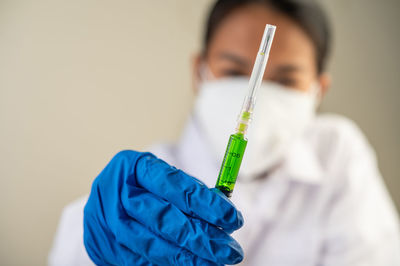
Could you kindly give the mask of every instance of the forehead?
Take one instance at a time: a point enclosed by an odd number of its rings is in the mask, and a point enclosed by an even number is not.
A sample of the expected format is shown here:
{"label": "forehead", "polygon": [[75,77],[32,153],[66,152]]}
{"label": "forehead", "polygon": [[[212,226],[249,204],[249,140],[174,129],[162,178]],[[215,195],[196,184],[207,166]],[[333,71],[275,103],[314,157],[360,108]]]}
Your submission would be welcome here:
{"label": "forehead", "polygon": [[233,11],[223,20],[214,33],[209,45],[209,54],[213,57],[213,53],[226,52],[231,52],[243,57],[253,60],[257,53],[264,29],[266,24],[272,24],[277,26],[276,32],[271,50],[270,63],[277,61],[281,63],[310,61],[314,65],[315,52],[311,41],[306,34],[294,21],[282,14],[270,8],[257,4],[253,4],[239,8]]}

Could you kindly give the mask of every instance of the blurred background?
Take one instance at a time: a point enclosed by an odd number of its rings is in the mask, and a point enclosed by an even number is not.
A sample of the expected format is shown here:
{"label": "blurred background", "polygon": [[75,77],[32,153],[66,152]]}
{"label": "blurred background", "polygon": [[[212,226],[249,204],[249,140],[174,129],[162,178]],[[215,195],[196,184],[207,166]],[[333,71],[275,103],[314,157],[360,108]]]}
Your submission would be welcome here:
{"label": "blurred background", "polygon": [[[147,146],[156,142],[173,141],[178,138],[194,98],[191,85],[191,57],[200,48],[202,28],[208,8],[213,1],[205,0],[94,1],[40,0],[34,1],[0,0],[0,261],[0,265],[45,265],[63,206],[88,192],[92,181],[115,153],[123,149],[145,150]],[[322,106],[322,111],[340,113],[356,121],[375,148],[383,177],[398,208],[400,207],[400,139],[400,106],[397,101],[400,97],[400,52],[399,20],[400,1],[396,0],[319,0],[325,6],[334,27],[335,42],[330,68],[333,78],[333,85]]]}

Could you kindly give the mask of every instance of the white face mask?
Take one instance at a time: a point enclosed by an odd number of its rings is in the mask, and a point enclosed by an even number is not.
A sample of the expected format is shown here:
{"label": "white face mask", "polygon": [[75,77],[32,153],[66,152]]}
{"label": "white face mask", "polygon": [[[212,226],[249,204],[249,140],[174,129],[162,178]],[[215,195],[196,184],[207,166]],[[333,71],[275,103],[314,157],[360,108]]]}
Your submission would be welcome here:
{"label": "white face mask", "polygon": [[[293,142],[303,133],[306,127],[315,116],[317,98],[316,87],[309,92],[300,92],[275,83],[263,82],[259,88],[252,121],[249,126],[247,138],[248,142],[239,175],[239,180],[251,179],[268,170],[281,161]],[[194,108],[194,116],[217,161],[222,161],[229,136],[235,130],[237,118],[241,108],[248,86],[248,78],[227,78],[218,80],[204,81],[199,85],[199,91]]]}

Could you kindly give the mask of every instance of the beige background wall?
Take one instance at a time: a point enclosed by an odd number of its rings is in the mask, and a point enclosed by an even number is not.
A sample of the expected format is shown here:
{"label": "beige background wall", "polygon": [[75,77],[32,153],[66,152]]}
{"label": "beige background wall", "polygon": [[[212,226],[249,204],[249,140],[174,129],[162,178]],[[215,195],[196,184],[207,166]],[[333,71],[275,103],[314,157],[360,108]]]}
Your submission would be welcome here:
{"label": "beige background wall", "polygon": [[[208,0],[97,1],[93,0],[67,1],[39,1],[0,0],[0,255],[0,265],[44,265],[62,208],[66,204],[89,191],[91,182],[112,156],[121,149],[144,149],[148,145],[157,141],[171,141],[177,139],[193,98],[190,86],[190,57],[199,47],[201,27]],[[376,149],[382,173],[396,202],[400,207],[400,145],[399,140],[400,130],[398,101],[400,94],[399,18],[400,2],[396,0],[324,0],[336,28],[336,45],[331,67],[334,83],[322,109],[347,115],[357,121]]]}

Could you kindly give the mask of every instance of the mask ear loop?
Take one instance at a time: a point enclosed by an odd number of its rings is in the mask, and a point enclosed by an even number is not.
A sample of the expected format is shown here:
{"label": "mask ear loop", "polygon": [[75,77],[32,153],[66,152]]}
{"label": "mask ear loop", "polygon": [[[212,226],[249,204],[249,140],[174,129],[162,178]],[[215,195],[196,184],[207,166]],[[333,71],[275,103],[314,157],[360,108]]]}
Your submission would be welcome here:
{"label": "mask ear loop", "polygon": [[314,108],[317,109],[318,109],[321,104],[322,100],[322,94],[321,87],[317,81],[314,81],[311,86],[309,91],[313,98],[314,96],[315,100],[315,104]]}
{"label": "mask ear loop", "polygon": [[198,71],[198,77],[194,82],[195,87],[196,85],[196,89],[200,89],[202,84],[202,83],[215,80],[217,79],[213,73],[212,72],[207,63],[203,60],[202,61],[200,64]]}
{"label": "mask ear loop", "polygon": [[200,66],[199,73],[200,80],[201,82],[208,81],[216,80],[216,78],[214,74],[211,70],[207,63],[203,61]]}

